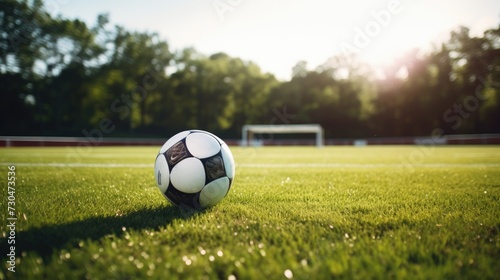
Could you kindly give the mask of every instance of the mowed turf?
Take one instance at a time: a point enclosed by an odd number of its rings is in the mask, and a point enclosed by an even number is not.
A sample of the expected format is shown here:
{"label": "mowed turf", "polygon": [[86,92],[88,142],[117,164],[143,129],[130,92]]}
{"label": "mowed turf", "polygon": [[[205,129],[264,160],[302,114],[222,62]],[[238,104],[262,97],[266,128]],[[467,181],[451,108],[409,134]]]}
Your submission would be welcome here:
{"label": "mowed turf", "polygon": [[[2,193],[1,222],[1,279],[203,279],[385,279],[392,278],[415,279],[497,279],[500,274],[500,146],[425,147],[411,146],[370,146],[366,147],[295,147],[231,148],[237,164],[235,180],[228,195],[218,205],[201,212],[181,210],[167,202],[154,184],[153,163],[159,147],[65,148],[0,148]],[[16,166],[16,273],[7,271],[7,206],[7,167],[10,163]]]}

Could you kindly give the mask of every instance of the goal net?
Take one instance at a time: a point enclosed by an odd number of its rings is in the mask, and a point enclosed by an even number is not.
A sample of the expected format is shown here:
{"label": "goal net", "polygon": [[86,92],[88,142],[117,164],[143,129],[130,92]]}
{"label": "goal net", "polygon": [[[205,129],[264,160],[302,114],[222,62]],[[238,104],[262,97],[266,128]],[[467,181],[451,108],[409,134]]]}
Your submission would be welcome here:
{"label": "goal net", "polygon": [[323,128],[318,124],[297,124],[293,125],[244,125],[242,128],[242,134],[241,145],[246,146],[255,145],[254,134],[289,134],[302,133],[315,134],[316,139],[315,143],[317,147],[323,147]]}

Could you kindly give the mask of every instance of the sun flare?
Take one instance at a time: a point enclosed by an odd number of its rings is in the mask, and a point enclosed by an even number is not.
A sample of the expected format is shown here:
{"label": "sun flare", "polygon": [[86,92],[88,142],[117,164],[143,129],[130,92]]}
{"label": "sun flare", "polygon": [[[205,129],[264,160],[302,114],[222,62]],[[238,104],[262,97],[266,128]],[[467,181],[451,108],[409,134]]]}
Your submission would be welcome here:
{"label": "sun flare", "polygon": [[[438,17],[433,13],[418,6],[406,6],[400,3],[400,5],[389,5],[384,9],[376,9],[368,12],[370,16],[364,19],[364,22],[357,23],[352,33],[352,40],[348,43],[341,44],[341,51],[352,50],[360,56],[361,60],[373,66],[384,66],[390,64],[395,60],[403,56],[408,52],[414,49],[425,50],[429,49],[432,45],[445,40],[449,31],[446,26],[447,20],[446,15],[441,15]],[[426,15],[425,20],[422,15]]]}

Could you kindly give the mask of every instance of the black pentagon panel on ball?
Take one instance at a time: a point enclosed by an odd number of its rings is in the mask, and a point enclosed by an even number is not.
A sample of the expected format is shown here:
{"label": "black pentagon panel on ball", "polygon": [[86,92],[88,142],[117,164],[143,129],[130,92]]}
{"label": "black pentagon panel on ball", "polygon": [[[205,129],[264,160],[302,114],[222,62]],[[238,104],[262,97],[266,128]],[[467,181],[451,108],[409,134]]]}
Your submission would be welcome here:
{"label": "black pentagon panel on ball", "polygon": [[222,177],[227,175],[226,174],[224,164],[224,162],[219,152],[218,154],[211,157],[203,160],[204,168],[205,166],[206,176],[206,183],[208,183],[214,180]]}
{"label": "black pentagon panel on ball", "polygon": [[179,141],[171,147],[165,152],[165,156],[168,163],[170,167],[171,168],[179,162],[184,159],[191,156],[186,146],[184,141]]}
{"label": "black pentagon panel on ball", "polygon": [[182,208],[185,208],[200,209],[200,205],[199,200],[200,193],[192,193],[194,194],[186,193],[177,190],[171,183],[164,194],[167,199],[174,204]]}

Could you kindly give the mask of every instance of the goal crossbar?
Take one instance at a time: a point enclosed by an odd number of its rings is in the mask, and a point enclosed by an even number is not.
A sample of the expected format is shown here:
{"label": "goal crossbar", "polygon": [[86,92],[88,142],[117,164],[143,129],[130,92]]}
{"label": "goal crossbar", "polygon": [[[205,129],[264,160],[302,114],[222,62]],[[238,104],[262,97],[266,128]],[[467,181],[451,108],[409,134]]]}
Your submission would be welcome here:
{"label": "goal crossbar", "polygon": [[292,133],[314,133],[316,136],[316,147],[323,147],[323,128],[318,124],[295,124],[293,125],[244,125],[242,128],[242,133],[241,146],[248,146],[253,140],[253,134],[256,133],[283,134]]}

